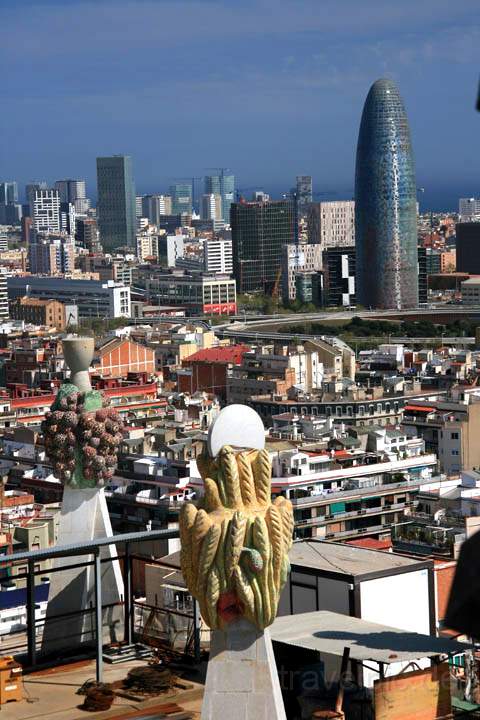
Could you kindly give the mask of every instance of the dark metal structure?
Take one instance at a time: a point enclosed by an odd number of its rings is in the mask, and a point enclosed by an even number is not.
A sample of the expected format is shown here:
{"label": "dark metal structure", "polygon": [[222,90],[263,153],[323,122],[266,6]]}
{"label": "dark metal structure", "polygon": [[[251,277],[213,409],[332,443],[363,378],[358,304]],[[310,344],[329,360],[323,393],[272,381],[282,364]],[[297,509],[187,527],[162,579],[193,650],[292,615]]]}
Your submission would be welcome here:
{"label": "dark metal structure", "polygon": [[[133,588],[132,569],[134,560],[145,562],[163,564],[152,559],[148,555],[134,554],[133,549],[139,543],[166,540],[178,537],[178,529],[159,530],[120,534],[74,545],[55,546],[47,549],[16,553],[8,559],[26,564],[27,572],[15,575],[17,580],[26,579],[27,591],[26,620],[27,651],[25,661],[26,670],[33,669],[46,660],[38,655],[36,637],[38,626],[44,623],[44,619],[36,619],[35,582],[36,577],[66,570],[72,567],[94,565],[95,605],[84,609],[84,613],[93,613],[95,617],[95,640],[96,678],[98,682],[102,682],[102,609],[108,607],[102,604],[102,563],[113,561],[101,557],[101,548],[108,545],[117,545],[117,558],[122,562],[125,588],[124,607],[124,624],[123,641],[128,644],[135,641],[135,604]],[[73,558],[71,565],[51,569],[47,571],[38,569],[39,561],[52,560],[61,557]],[[199,617],[194,601],[192,613],[187,616],[193,624],[193,643],[196,657],[199,653]],[[58,620],[69,617],[70,613],[56,616],[52,619]],[[75,639],[72,639],[72,651],[76,649]]]}

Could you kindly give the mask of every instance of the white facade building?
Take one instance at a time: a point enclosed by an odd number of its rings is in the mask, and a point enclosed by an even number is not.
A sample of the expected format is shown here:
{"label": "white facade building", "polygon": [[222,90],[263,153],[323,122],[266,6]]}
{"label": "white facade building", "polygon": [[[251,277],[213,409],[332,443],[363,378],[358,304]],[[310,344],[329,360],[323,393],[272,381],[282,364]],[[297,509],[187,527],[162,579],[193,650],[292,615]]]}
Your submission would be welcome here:
{"label": "white facade building", "polygon": [[473,277],[466,280],[461,283],[461,293],[462,303],[466,305],[480,305],[480,279]]}
{"label": "white facade building", "polygon": [[33,276],[9,277],[7,281],[9,299],[13,299],[27,295],[34,298],[49,299],[53,298],[67,304],[74,304],[78,306],[79,317],[98,317],[102,318],[131,317],[131,310],[130,287],[117,282],[111,281],[104,283],[100,281],[70,279],[55,277],[39,277]]}
{"label": "white facade building", "polygon": [[324,249],[334,247],[355,246],[355,202],[353,201],[337,201],[314,203],[310,206],[308,217],[308,237],[310,243],[320,243]]}
{"label": "white facade building", "polygon": [[34,229],[38,232],[59,232],[61,228],[60,197],[58,190],[48,189],[34,189],[31,195],[30,202]]}
{"label": "white facade building", "polygon": [[203,247],[204,255],[204,268],[207,273],[214,273],[231,274],[233,271],[232,240],[211,239],[213,240],[205,240]]}
{"label": "white facade building", "polygon": [[201,208],[201,218],[205,220],[222,220],[222,197],[218,194],[210,193],[202,195]]}
{"label": "white facade building", "polygon": [[461,198],[459,201],[459,213],[461,222],[475,222],[480,221],[480,198]]}
{"label": "white facade building", "polygon": [[319,244],[307,243],[305,244],[287,244],[283,247],[282,270],[282,293],[285,301],[294,301],[296,298],[296,289],[295,276],[297,272],[308,272],[322,270],[322,246]]}

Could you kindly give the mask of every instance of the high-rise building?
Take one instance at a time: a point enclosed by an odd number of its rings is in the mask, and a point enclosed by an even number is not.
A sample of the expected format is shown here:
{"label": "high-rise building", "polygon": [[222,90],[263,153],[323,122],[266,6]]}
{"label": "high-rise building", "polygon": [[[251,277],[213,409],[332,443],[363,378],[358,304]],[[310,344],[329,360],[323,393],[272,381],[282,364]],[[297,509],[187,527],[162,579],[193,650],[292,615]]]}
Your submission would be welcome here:
{"label": "high-rise building", "polygon": [[235,184],[235,177],[231,174],[226,174],[227,168],[221,168],[219,174],[206,176],[204,180],[204,193],[209,194],[220,195],[222,200],[221,219],[228,223],[230,216],[230,208],[234,200]]}
{"label": "high-rise building", "polygon": [[215,273],[230,274],[233,272],[232,249],[232,241],[227,239],[219,239],[215,238],[213,239],[205,240],[203,245],[204,255],[204,271],[210,273]]}
{"label": "high-rise building", "polygon": [[476,222],[456,223],[456,270],[459,272],[464,272],[477,275],[480,274],[480,223]]}
{"label": "high-rise building", "polygon": [[36,232],[40,232],[51,233],[60,232],[61,228],[60,196],[58,190],[50,189],[30,189],[29,201],[33,223],[33,227]]}
{"label": "high-rise building", "polygon": [[344,307],[356,305],[355,278],[356,251],[354,246],[349,247],[335,247],[324,250],[323,255],[324,283],[324,302],[325,306]]}
{"label": "high-rise building", "polygon": [[366,307],[395,308],[415,307],[418,303],[418,269],[417,246],[416,189],[414,161],[407,115],[397,87],[393,81],[386,79],[379,79],[370,88],[363,110],[357,147],[355,187],[355,227],[357,255],[356,265],[357,279],[357,301]]}
{"label": "high-rise building", "polygon": [[245,202],[233,203],[231,207],[231,217],[234,273],[237,283],[237,292],[270,292],[281,280],[283,247],[287,244],[294,243],[296,238],[296,216],[294,204],[290,199],[266,202]]}
{"label": "high-rise building", "polygon": [[18,202],[18,187],[17,182],[13,181],[7,182],[0,182],[0,205],[6,205]]}
{"label": "high-rise building", "polygon": [[308,209],[308,243],[318,243],[322,245],[322,249],[337,247],[349,247],[355,245],[355,201],[327,201],[326,202],[312,203]]}
{"label": "high-rise building", "polygon": [[220,194],[209,193],[211,194],[203,194],[201,202],[201,218],[205,220],[223,220],[222,209],[222,199]]}
{"label": "high-rise building", "polygon": [[161,215],[172,215],[172,198],[168,195],[147,195],[142,197],[142,210],[141,217],[147,217],[152,224],[160,226],[161,219]]}
{"label": "high-rise building", "polygon": [[461,222],[480,222],[480,198],[461,198],[459,201],[459,214]]}
{"label": "high-rise building", "polygon": [[79,218],[76,222],[76,239],[80,246],[85,248],[91,253],[100,253],[102,249],[100,244],[99,233],[96,220],[93,218]]}
{"label": "high-rise building", "polygon": [[8,182],[0,182],[0,224],[14,225],[19,223],[22,215],[21,210],[21,205],[18,204],[18,184],[14,181],[10,181]]}
{"label": "high-rise building", "polygon": [[312,191],[312,177],[302,175],[296,177],[296,199],[298,212],[300,216],[305,215],[309,204],[312,203],[313,198]]}
{"label": "high-rise building", "polygon": [[193,196],[192,183],[190,182],[174,183],[170,188],[170,194],[172,198],[172,214],[178,214],[179,215],[184,214],[191,215],[192,213]]}
{"label": "high-rise building", "polygon": [[97,210],[98,224],[102,246],[106,252],[122,246],[135,247],[136,237],[135,193],[132,168],[132,161],[130,156],[119,155],[110,157],[97,157],[97,189],[98,193]]}
{"label": "high-rise building", "polygon": [[54,186],[59,192],[60,198],[62,203],[69,203],[73,204],[77,215],[82,215],[86,214],[90,207],[90,201],[86,196],[86,185],[85,180],[73,179],[57,180]]}
{"label": "high-rise building", "polygon": [[427,303],[428,297],[428,283],[427,260],[427,248],[419,245],[417,249],[418,261],[418,294],[419,304],[423,304]]}
{"label": "high-rise building", "polygon": [[285,245],[282,250],[282,295],[284,302],[290,302],[295,301],[297,287],[296,276],[300,273],[314,273],[322,269],[322,248],[320,244],[316,243],[296,243]]}
{"label": "high-rise building", "polygon": [[75,251],[75,243],[66,235],[42,234],[37,232],[34,242],[31,242],[28,247],[28,255],[30,272],[35,275],[52,275],[70,273],[74,271]]}
{"label": "high-rise building", "polygon": [[41,190],[47,190],[49,185],[44,181],[28,183],[25,188],[26,199],[29,210],[28,214],[33,218],[33,203],[36,191]]}

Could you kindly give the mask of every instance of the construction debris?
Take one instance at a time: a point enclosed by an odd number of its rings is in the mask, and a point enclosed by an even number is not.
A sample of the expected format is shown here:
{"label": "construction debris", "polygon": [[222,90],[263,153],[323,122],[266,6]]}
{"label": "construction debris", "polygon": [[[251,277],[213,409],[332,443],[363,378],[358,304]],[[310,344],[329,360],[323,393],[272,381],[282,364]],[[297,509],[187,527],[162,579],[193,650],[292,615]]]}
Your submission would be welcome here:
{"label": "construction debris", "polygon": [[134,692],[149,695],[157,695],[170,689],[174,686],[176,679],[170,670],[161,666],[140,666],[130,670],[124,683],[125,688]]}

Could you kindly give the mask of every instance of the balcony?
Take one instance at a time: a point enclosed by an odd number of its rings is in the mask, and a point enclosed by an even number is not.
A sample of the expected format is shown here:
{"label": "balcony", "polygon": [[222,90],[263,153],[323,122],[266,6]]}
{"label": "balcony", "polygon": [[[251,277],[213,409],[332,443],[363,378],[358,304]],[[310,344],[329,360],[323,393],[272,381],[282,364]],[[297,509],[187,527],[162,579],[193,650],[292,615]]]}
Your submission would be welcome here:
{"label": "balcony", "polygon": [[419,504],[417,500],[403,502],[381,507],[365,508],[360,510],[334,514],[335,515],[321,516],[295,522],[295,526],[299,528],[311,526],[327,525],[338,521],[360,517],[388,514],[388,513],[415,507]]}

